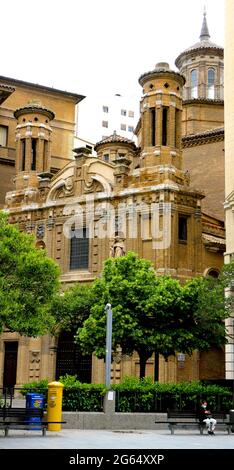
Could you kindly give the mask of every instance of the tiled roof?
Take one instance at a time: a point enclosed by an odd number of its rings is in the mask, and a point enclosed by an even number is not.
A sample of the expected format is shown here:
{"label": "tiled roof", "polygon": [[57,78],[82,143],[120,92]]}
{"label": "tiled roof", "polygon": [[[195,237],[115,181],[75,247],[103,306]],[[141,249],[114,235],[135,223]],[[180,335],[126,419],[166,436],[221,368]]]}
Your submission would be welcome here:
{"label": "tiled roof", "polygon": [[186,55],[192,53],[190,52],[203,51],[211,49],[215,51],[220,55],[220,54],[223,55],[223,51],[224,51],[223,47],[220,46],[214,43],[209,40],[203,40],[196,43],[184,51],[177,57],[175,61],[175,65],[179,68],[181,59],[182,58]]}
{"label": "tiled roof", "polygon": [[207,245],[207,243],[212,244],[221,245],[225,246],[225,239],[221,238],[212,235],[204,234],[203,232],[202,236],[203,240]]}
{"label": "tiled roof", "polygon": [[119,135],[114,132],[113,134],[96,143],[94,150],[96,150],[99,145],[115,143],[125,143],[132,146],[135,150],[136,148],[136,147],[135,143],[131,140],[122,136]]}
{"label": "tiled roof", "polygon": [[182,137],[182,142],[183,148],[202,144],[203,143],[210,140],[223,140],[224,138],[224,127],[220,128],[216,128],[209,130],[208,130],[194,134],[187,135]]}
{"label": "tiled roof", "polygon": [[197,42],[193,45],[181,53],[179,55],[176,59],[175,64],[179,69],[181,65],[181,59],[186,55],[196,51],[203,50],[203,51],[211,49],[217,51],[219,55],[223,55],[223,51],[224,51],[223,47],[220,46],[210,41],[210,36],[206,18],[206,11],[204,11],[204,14],[202,26],[200,37],[200,41]]}
{"label": "tiled roof", "polygon": [[27,110],[27,109],[32,112],[37,112],[48,115],[49,119],[54,119],[55,115],[52,111],[42,106],[41,103],[32,100],[22,107],[15,110],[14,115],[17,118],[21,115],[28,111]]}
{"label": "tiled roof", "polygon": [[208,49],[212,48],[213,49],[218,49],[222,50],[224,49],[220,46],[214,43],[208,39],[204,39],[206,40],[199,41],[190,47],[186,49],[183,53],[184,54],[191,51],[199,49]]}
{"label": "tiled roof", "polygon": [[138,80],[141,86],[144,86],[145,82],[150,78],[153,78],[161,75],[162,74],[169,74],[175,77],[179,78],[183,86],[185,83],[185,78],[181,73],[170,69],[169,66],[167,67],[163,65],[169,65],[165,63],[158,63],[157,65],[156,63],[155,69],[147,72],[141,75]]}
{"label": "tiled roof", "polygon": [[0,82],[0,90],[3,89],[9,90],[11,92],[15,91],[15,88],[11,86],[3,84]]}

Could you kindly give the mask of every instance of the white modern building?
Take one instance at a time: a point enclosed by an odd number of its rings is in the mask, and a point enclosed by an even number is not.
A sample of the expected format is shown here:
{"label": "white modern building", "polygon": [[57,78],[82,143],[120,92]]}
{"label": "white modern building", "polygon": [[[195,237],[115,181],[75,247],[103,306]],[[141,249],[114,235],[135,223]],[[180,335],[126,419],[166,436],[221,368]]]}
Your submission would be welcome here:
{"label": "white modern building", "polygon": [[77,135],[84,140],[95,143],[111,135],[115,132],[123,137],[134,140],[136,143],[136,137],[134,134],[134,130],[137,124],[139,117],[139,97],[122,96],[119,92],[113,95],[101,96],[88,96],[79,107],[79,122],[77,131]]}

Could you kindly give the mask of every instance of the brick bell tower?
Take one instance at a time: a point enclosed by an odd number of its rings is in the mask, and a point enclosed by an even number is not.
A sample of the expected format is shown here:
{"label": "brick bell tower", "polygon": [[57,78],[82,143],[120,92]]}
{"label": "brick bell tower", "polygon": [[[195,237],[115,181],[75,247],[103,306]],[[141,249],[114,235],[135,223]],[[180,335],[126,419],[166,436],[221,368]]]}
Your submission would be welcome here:
{"label": "brick bell tower", "polygon": [[141,148],[142,150],[140,168],[154,167],[160,165],[167,165],[177,170],[177,177],[182,177],[181,126],[182,104],[182,90],[185,80],[182,75],[169,69],[169,65],[165,62],[156,64],[154,71],[143,74],[139,79],[139,83],[143,88],[143,97],[141,101],[141,114],[142,118],[141,131]]}
{"label": "brick bell tower", "polygon": [[137,169],[132,172],[132,185],[150,192],[150,199],[159,204],[160,216],[159,224],[162,228],[162,239],[166,235],[163,227],[164,209],[170,212],[170,222],[167,228],[169,232],[169,242],[156,244],[154,249],[152,242],[152,253],[150,257],[155,260],[155,265],[159,273],[169,273],[178,278],[182,281],[201,273],[202,243],[201,200],[205,195],[190,186],[189,172],[182,170],[181,128],[182,116],[182,93],[185,80],[183,75],[170,69],[167,63],[162,62],[155,65],[155,69],[142,75],[138,80],[143,89],[143,96],[141,102],[141,119],[139,135],[139,143],[141,150]]}
{"label": "brick bell tower", "polygon": [[16,190],[21,190],[30,187],[38,187],[39,180],[38,176],[44,173],[50,173],[51,159],[51,134],[52,130],[50,126],[50,121],[54,119],[55,116],[53,112],[43,107],[40,103],[32,101],[22,108],[17,109],[14,113],[15,118],[17,119],[16,134],[16,173],[15,184]]}

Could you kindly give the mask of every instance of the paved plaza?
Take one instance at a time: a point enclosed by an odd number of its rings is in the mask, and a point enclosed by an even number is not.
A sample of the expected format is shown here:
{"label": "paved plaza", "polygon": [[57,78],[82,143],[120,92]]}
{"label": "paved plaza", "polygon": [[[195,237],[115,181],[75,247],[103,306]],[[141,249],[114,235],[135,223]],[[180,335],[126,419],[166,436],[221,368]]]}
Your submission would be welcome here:
{"label": "paved plaza", "polygon": [[115,431],[107,430],[73,430],[63,430],[59,432],[47,432],[47,436],[43,437],[40,431],[32,431],[14,430],[10,431],[9,436],[5,438],[2,431],[0,429],[0,449],[200,449],[234,449],[234,433],[229,435],[221,431],[217,431],[216,436],[201,435],[191,430],[187,431],[179,430],[172,436],[168,430]]}

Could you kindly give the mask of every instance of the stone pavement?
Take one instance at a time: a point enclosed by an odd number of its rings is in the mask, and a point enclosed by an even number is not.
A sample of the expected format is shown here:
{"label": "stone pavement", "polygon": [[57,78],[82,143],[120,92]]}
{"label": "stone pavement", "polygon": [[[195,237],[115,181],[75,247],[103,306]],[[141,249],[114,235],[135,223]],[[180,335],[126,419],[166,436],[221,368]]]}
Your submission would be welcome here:
{"label": "stone pavement", "polygon": [[179,430],[172,436],[169,430],[116,431],[106,430],[63,430],[59,432],[47,432],[47,436],[43,437],[40,431],[33,431],[15,430],[11,429],[8,437],[4,437],[0,429],[0,449],[139,449],[230,449],[234,449],[234,434],[229,435],[219,430],[214,437],[206,434],[202,436],[195,431],[191,430],[187,431]]}

